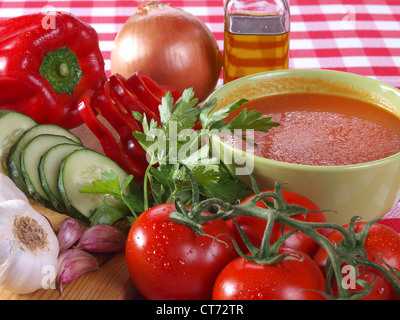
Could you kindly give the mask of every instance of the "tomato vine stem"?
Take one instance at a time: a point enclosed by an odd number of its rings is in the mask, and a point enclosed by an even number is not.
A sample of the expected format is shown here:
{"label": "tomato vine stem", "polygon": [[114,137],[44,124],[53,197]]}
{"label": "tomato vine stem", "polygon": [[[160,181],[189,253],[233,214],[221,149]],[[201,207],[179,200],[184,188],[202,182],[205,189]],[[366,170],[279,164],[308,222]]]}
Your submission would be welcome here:
{"label": "tomato vine stem", "polygon": [[[367,260],[364,243],[370,227],[380,219],[369,221],[360,233],[354,231],[355,222],[361,217],[356,216],[351,219],[347,229],[338,224],[326,222],[320,223],[301,221],[291,218],[292,215],[305,214],[313,212],[303,207],[286,203],[282,195],[280,183],[275,183],[275,191],[260,192],[252,175],[250,175],[255,195],[244,203],[230,204],[216,198],[198,201],[197,186],[192,176],[193,192],[197,194],[193,204],[188,211],[179,205],[179,199],[175,204],[177,211],[170,214],[170,219],[176,222],[191,227],[195,232],[202,233],[202,224],[215,219],[233,220],[241,216],[256,217],[267,221],[265,232],[259,250],[252,245],[246,235],[235,222],[238,230],[250,252],[250,255],[243,255],[233,238],[233,243],[239,255],[254,262],[267,264],[276,263],[285,258],[285,254],[279,254],[278,249],[288,237],[297,232],[301,232],[308,236],[327,252],[328,256],[327,264],[330,264],[330,270],[326,273],[331,275],[332,271],[337,284],[338,296],[331,297],[330,276],[326,280],[326,291],[324,295],[333,299],[358,299],[368,295],[371,289],[371,284],[365,284],[364,289],[356,292],[350,292],[345,286],[339,285],[343,282],[342,267],[345,263],[352,266],[358,271],[358,266],[371,267],[383,274],[391,284],[397,295],[400,299],[400,273],[396,271],[385,263],[388,269],[376,262]],[[285,235],[271,246],[270,239],[274,222],[295,229]],[[343,236],[342,241],[334,245],[329,239],[316,230],[323,229],[335,230]],[[205,215],[201,212],[208,212],[213,207],[219,208],[215,214]],[[257,206],[258,201],[263,201],[267,208]]]}
{"label": "tomato vine stem", "polygon": [[[182,214],[177,212],[171,213],[170,218],[175,221],[193,228],[195,230],[200,230],[203,223],[216,219],[233,219],[242,216],[255,217],[267,220],[267,225],[260,249],[260,254],[252,260],[262,262],[264,257],[272,258],[269,250],[272,225],[276,222],[294,229],[307,235],[312,239],[327,252],[336,281],[340,284],[343,278],[341,267],[345,263],[358,266],[366,266],[374,268],[383,274],[391,283],[398,297],[400,297],[400,282],[385,268],[381,265],[375,262],[366,260],[366,254],[363,247],[363,243],[351,228],[347,229],[340,225],[333,223],[318,223],[301,221],[293,219],[290,216],[293,212],[291,205],[287,204],[281,196],[275,192],[260,193],[245,203],[237,204],[232,204],[226,203],[219,199],[208,199],[194,204],[189,213],[183,216]],[[342,245],[340,249],[315,229],[327,229],[339,231],[343,236]],[[363,296],[363,292],[352,293],[341,285],[337,285],[338,293],[336,299],[351,299],[358,298]],[[257,201],[268,199],[274,199],[274,203],[268,200],[269,207],[263,208],[256,206]],[[199,214],[206,211],[216,205],[219,209],[216,214],[204,215]],[[309,210],[297,206],[294,211],[298,213],[302,211],[305,215]],[[358,217],[354,217],[349,225],[353,226]],[[365,296],[369,291],[365,289]],[[367,234],[368,230],[363,233]]]}

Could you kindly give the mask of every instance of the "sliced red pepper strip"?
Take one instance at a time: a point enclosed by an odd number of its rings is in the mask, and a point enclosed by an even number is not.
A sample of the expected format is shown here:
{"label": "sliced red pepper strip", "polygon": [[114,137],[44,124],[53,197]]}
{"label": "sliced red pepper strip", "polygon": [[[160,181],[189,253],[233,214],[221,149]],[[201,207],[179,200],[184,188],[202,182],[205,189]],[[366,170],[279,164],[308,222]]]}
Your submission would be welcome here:
{"label": "sliced red pepper strip", "polygon": [[182,95],[182,94],[179,90],[172,86],[166,85],[161,85],[161,86],[166,92],[170,91],[175,103]]}
{"label": "sliced red pepper strip", "polygon": [[137,179],[141,179],[144,175],[144,171],[138,168],[137,165],[124,151],[121,144],[117,141],[112,133],[97,117],[91,105],[91,100],[94,94],[94,90],[87,90],[79,101],[77,109],[88,127],[98,139],[106,155],[121,166],[126,171]]}
{"label": "sliced red pepper strip", "polygon": [[142,102],[148,106],[152,111],[158,113],[159,109],[159,105],[161,104],[162,99],[168,91],[164,89],[143,72],[138,71],[131,75],[126,81],[129,86]]}
{"label": "sliced red pepper strip", "polygon": [[[146,158],[146,153],[132,133],[134,131],[141,131],[138,121],[136,121],[132,115],[121,110],[112,100],[110,94],[112,91],[109,80],[96,93],[92,100],[92,105],[111,125],[117,133],[122,144],[122,147],[126,154],[135,165],[137,169],[144,173],[148,165]],[[97,103],[97,96],[104,96],[106,100],[101,101],[101,103]]]}
{"label": "sliced red pepper strip", "polygon": [[112,122],[114,123],[113,127],[117,130],[121,132],[123,136],[132,135],[132,131],[141,131],[141,127],[139,123],[124,107],[120,105],[116,99],[115,94],[111,88],[111,85],[109,81],[106,81],[102,87],[98,89],[92,99],[92,103],[94,110],[102,114],[110,123]]}
{"label": "sliced red pepper strip", "polygon": [[161,101],[162,97],[164,97],[167,91],[163,88],[163,86],[159,84],[149,76],[149,75],[142,71],[137,71],[128,78],[127,81],[134,89],[136,85],[140,83],[143,87],[145,90],[143,91],[147,94],[151,93],[154,97]]}
{"label": "sliced red pepper strip", "polygon": [[128,112],[137,111],[141,113],[146,115],[147,119],[153,119],[159,123],[160,119],[158,110],[158,106],[155,111],[151,109],[143,102],[136,95],[132,90],[124,77],[118,74],[113,74],[109,79],[112,87],[117,97],[121,104]]}
{"label": "sliced red pepper strip", "polygon": [[155,112],[158,112],[162,99],[168,91],[170,91],[175,102],[180,98],[182,94],[179,90],[172,86],[168,85],[160,85],[148,75],[142,71],[138,71],[133,74],[126,80],[129,86],[142,101],[150,108]]}
{"label": "sliced red pepper strip", "polygon": [[94,94],[94,90],[88,90],[82,97],[78,105],[78,110],[83,119],[88,127],[95,135],[98,139],[102,147],[105,154],[115,154],[115,156],[109,157],[114,160],[117,154],[118,148],[113,135],[100,121],[97,117],[91,106],[91,100]]}

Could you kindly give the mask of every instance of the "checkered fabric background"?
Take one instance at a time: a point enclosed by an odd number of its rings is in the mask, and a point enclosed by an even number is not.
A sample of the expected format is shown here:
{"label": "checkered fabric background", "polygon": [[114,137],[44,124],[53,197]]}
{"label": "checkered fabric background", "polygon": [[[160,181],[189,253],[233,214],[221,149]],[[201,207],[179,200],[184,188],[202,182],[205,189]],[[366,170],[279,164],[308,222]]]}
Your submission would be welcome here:
{"label": "checkered fabric background", "polygon": [[[305,68],[330,69],[350,72],[377,79],[400,89],[400,0],[290,0],[291,16],[290,68]],[[50,6],[57,10],[69,11],[94,27],[99,35],[100,45],[106,64],[106,72],[110,75],[110,54],[115,36],[129,16],[133,14],[142,1],[123,0],[67,1],[60,0],[52,1],[39,1],[8,0],[0,2],[0,18],[7,18],[44,10],[46,6]],[[223,49],[223,0],[157,0],[161,2],[165,2],[191,13],[204,21],[213,33],[222,52]],[[397,204],[384,218],[384,223],[389,225],[400,233],[400,204]],[[222,85],[222,77],[217,86]]]}

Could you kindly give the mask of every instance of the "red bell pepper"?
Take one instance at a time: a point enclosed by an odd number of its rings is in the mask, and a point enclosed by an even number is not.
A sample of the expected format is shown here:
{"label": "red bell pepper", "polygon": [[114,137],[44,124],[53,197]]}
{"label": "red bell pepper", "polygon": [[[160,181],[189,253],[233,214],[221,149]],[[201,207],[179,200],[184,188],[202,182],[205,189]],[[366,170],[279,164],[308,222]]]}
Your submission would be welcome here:
{"label": "red bell pepper", "polygon": [[[83,121],[77,107],[78,101],[86,90],[96,90],[106,79],[104,64],[104,60],[99,47],[98,35],[94,28],[84,23],[72,14],[65,12],[43,12],[2,20],[0,22],[0,108],[8,110],[17,110],[33,118],[39,123],[54,123],[69,129],[80,125]],[[53,22],[47,25],[47,21]]]}
{"label": "red bell pepper", "polygon": [[171,86],[160,85],[153,80],[152,78],[142,71],[138,71],[131,75],[126,81],[129,86],[134,93],[154,112],[158,113],[158,108],[161,101],[168,91],[170,91],[175,102],[177,101],[181,95],[179,90]]}
{"label": "red bell pepper", "polygon": [[[96,95],[94,95],[91,102],[92,106],[98,113],[104,117],[115,130],[122,145],[122,148],[126,156],[130,159],[128,171],[133,174],[136,178],[143,177],[149,162],[146,161],[146,153],[132,133],[134,131],[141,131],[141,127],[136,119],[132,115],[122,108],[116,100],[111,98],[111,93],[112,91],[110,82],[106,81],[102,87],[97,90]],[[105,100],[101,98],[105,96]]]}
{"label": "red bell pepper", "polygon": [[98,139],[106,155],[117,163],[126,171],[139,180],[135,180],[139,182],[140,178],[144,176],[144,172],[143,168],[138,166],[138,159],[127,154],[121,141],[117,141],[112,133],[97,117],[92,107],[92,100],[95,92],[92,90],[87,90],[81,98],[77,109],[88,127]]}
{"label": "red bell pepper", "polygon": [[[113,74],[109,80],[117,99],[119,100],[126,111],[132,113],[132,111],[136,111],[146,115],[147,119],[153,119],[159,123],[160,118],[159,113],[158,106],[161,102],[161,99],[159,100],[149,102],[150,99],[145,99],[152,97],[143,93],[140,99],[134,92],[135,86],[131,87],[128,83],[126,79],[122,76],[118,74]],[[154,108],[155,104],[158,107]]]}
{"label": "red bell pepper", "polygon": [[[152,119],[159,122],[160,118],[158,107],[161,103],[161,99],[168,91],[159,85],[147,75],[141,72],[137,72],[131,79],[136,79],[129,83],[124,77],[118,74],[113,75],[96,90],[92,90],[87,92],[80,101],[78,109],[87,126],[95,135],[99,140],[103,148],[104,153],[120,165],[126,171],[134,176],[137,182],[142,182],[145,172],[149,164],[146,155],[145,151],[132,134],[133,131],[142,131],[141,123],[134,118],[131,111],[136,111],[147,116],[149,121]],[[98,119],[96,115],[101,115],[115,131],[115,135]],[[181,95],[176,89],[171,88],[174,93],[174,99],[178,99]],[[135,92],[139,92],[137,96]]]}

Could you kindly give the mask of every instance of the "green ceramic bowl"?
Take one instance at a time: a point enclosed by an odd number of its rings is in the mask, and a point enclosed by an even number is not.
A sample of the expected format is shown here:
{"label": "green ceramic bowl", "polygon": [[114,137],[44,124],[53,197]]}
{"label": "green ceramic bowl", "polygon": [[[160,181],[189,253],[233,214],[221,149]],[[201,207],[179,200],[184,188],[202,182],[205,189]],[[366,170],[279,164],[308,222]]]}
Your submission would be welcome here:
{"label": "green ceramic bowl", "polygon": [[[311,166],[285,163],[252,155],[234,147],[214,137],[212,141],[213,150],[234,174],[238,175],[244,182],[251,183],[244,169],[236,165],[235,161],[243,162],[253,173],[258,185],[261,190],[272,189],[276,181],[287,184],[284,189],[299,193],[314,201],[322,210],[332,210],[336,212],[326,212],[326,216],[329,221],[341,224],[348,223],[353,216],[360,216],[366,221],[383,216],[400,200],[400,153],[377,161],[355,165],[341,166]],[[281,71],[272,71],[244,77],[226,84],[215,91],[208,99],[218,98],[218,109],[241,98],[251,99],[271,94],[297,92],[327,92],[334,94],[353,96],[366,100],[388,110],[400,118],[400,91],[393,87],[373,79],[353,74],[335,71],[319,70],[290,69]]]}

